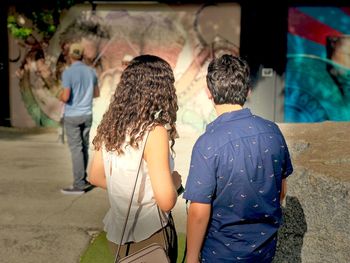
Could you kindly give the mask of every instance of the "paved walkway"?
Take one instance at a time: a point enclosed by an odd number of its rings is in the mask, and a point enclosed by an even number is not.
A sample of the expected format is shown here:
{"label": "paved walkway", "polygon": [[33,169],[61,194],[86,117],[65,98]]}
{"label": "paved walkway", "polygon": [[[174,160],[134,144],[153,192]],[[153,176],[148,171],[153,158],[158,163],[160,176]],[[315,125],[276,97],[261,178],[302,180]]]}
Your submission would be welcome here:
{"label": "paved walkway", "polygon": [[[7,263],[39,263],[43,262],[68,263],[79,262],[80,257],[89,244],[93,236],[102,231],[102,220],[108,208],[108,200],[104,190],[96,188],[82,196],[68,196],[60,193],[60,188],[69,185],[72,181],[70,154],[67,144],[62,144],[58,139],[58,132],[54,130],[21,130],[10,128],[0,128],[0,262]],[[176,168],[181,174],[185,175],[189,166],[191,151],[195,138],[184,136],[176,141]],[[184,200],[180,199],[173,211],[176,224],[179,232],[185,232],[185,209]],[[182,180],[186,182],[186,176]]]}

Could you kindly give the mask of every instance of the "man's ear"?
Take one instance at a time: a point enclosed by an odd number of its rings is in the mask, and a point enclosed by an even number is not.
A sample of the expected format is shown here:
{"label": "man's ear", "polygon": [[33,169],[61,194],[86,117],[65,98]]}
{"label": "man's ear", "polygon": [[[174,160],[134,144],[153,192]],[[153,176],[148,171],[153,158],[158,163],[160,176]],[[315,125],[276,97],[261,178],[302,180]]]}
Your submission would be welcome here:
{"label": "man's ear", "polygon": [[210,91],[206,85],[205,90],[205,91],[209,100],[212,100],[213,98],[213,97]]}
{"label": "man's ear", "polygon": [[248,99],[252,93],[252,92],[251,88],[249,88],[247,96]]}

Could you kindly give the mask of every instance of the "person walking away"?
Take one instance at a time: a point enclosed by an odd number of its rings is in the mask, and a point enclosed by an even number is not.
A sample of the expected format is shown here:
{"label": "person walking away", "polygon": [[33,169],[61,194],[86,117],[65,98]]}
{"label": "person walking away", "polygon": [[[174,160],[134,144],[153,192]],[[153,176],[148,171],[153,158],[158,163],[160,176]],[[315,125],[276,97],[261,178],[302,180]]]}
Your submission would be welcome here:
{"label": "person walking away", "polygon": [[73,184],[69,187],[61,189],[62,194],[82,194],[93,186],[86,181],[87,174],[86,171],[88,162],[89,136],[92,123],[92,102],[94,98],[99,96],[98,80],[95,70],[82,62],[84,50],[80,43],[72,43],[69,49],[69,57],[71,61],[71,65],[62,73],[62,82],[63,90],[59,96],[59,99],[64,102],[64,111],[63,122],[67,137],[68,144],[70,149],[73,169]]}

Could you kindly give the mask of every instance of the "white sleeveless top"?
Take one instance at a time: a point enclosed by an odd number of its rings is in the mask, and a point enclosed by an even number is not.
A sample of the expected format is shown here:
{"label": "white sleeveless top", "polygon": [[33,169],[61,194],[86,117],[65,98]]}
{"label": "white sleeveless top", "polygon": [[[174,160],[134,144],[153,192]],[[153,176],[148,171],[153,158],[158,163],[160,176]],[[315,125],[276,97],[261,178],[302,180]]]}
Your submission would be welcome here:
{"label": "white sleeveless top", "polygon": [[[128,208],[133,187],[135,182],[136,176],[142,155],[146,136],[144,136],[143,142],[139,144],[139,149],[135,149],[128,145],[124,149],[124,154],[118,155],[114,152],[107,152],[104,147],[102,151],[107,185],[107,189],[110,205],[111,206],[104,219],[104,229],[107,234],[107,239],[112,242],[119,244]],[[135,191],[128,221],[122,243],[131,242],[138,242],[146,239],[156,232],[161,229],[161,225],[148,171],[147,163],[142,159],[139,176]],[[164,227],[167,223],[168,219],[167,214],[161,211]],[[175,165],[173,159],[170,155],[170,166],[172,172]]]}

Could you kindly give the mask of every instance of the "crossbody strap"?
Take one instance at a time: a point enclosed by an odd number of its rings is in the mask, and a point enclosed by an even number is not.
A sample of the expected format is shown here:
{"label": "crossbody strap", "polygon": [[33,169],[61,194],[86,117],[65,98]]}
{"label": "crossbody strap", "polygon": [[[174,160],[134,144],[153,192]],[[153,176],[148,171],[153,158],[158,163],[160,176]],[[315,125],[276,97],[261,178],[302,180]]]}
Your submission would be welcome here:
{"label": "crossbody strap", "polygon": [[[126,217],[123,228],[122,233],[118,247],[117,253],[116,253],[114,262],[117,263],[118,263],[120,250],[121,248],[122,240],[123,240],[129,216],[135,191],[139,174],[141,166],[145,148],[145,144],[146,145],[149,133],[149,131],[147,131],[147,132],[145,135],[145,141],[142,148],[142,151],[140,159],[137,173],[135,181],[130,199]],[[167,245],[166,235],[161,216],[159,208],[157,204],[157,208],[160,221],[164,238],[164,242],[166,243],[166,247]],[[168,250],[167,247],[166,250]]]}
{"label": "crossbody strap", "polygon": [[164,227],[163,223],[159,207],[157,204],[157,208],[160,221],[162,229],[163,236],[165,245],[166,246],[165,249],[168,253],[169,251],[168,236],[167,232],[166,234],[165,225]]}

